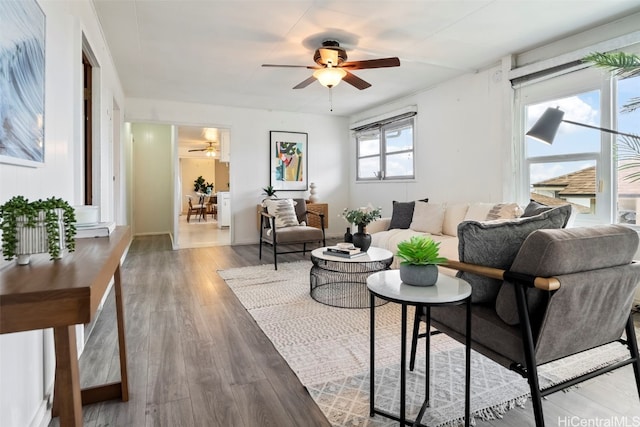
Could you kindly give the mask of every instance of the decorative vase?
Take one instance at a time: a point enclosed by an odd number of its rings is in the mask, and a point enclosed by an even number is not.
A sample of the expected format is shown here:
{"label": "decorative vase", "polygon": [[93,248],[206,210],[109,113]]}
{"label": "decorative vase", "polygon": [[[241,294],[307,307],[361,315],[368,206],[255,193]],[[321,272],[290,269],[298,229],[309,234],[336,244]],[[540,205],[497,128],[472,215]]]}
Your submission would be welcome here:
{"label": "decorative vase", "polygon": [[348,226],[344,235],[344,242],[349,243],[353,243],[353,236],[350,231],[350,229]]}
{"label": "decorative vase", "polygon": [[312,183],[309,184],[309,193],[310,191],[309,199],[308,199],[310,203],[316,203],[318,199],[317,200],[316,191],[316,184],[312,182]]}
{"label": "decorative vase", "polygon": [[366,233],[365,225],[358,225],[358,232],[354,233],[352,239],[353,245],[361,249],[361,251],[366,252],[369,248],[371,244],[371,239],[372,241],[371,235]]}
{"label": "decorative vase", "polygon": [[438,270],[437,266],[432,264],[426,265],[400,264],[399,273],[400,271],[400,277],[403,283],[414,286],[432,286],[437,282],[438,276]]}

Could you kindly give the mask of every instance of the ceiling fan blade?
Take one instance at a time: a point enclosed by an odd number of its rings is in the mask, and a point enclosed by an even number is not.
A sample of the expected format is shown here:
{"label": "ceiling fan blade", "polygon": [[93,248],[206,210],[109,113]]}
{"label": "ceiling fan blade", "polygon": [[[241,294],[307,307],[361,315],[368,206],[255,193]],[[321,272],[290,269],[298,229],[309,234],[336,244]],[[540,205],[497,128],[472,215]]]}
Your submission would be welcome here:
{"label": "ceiling fan blade", "polygon": [[321,59],[323,64],[328,65],[329,63],[333,66],[337,66],[339,61],[338,55],[338,51],[337,51],[333,49],[321,48],[317,50],[320,52]]}
{"label": "ceiling fan blade", "polygon": [[206,149],[193,149],[187,151],[189,152],[194,152],[205,151],[208,149],[204,148]]}
{"label": "ceiling fan blade", "polygon": [[291,68],[302,68],[311,69],[316,70],[314,69],[324,68],[324,67],[317,65],[310,66],[298,65],[288,65],[268,64],[262,64],[262,67],[270,67]]}
{"label": "ceiling fan blade", "polygon": [[270,64],[262,64],[262,67],[275,67],[294,68],[308,68],[311,66],[299,65],[288,65]]}
{"label": "ceiling fan blade", "polygon": [[306,87],[315,81],[316,81],[316,78],[313,76],[311,76],[297,85],[292,88],[295,89],[301,89]]}
{"label": "ceiling fan blade", "polygon": [[346,62],[341,65],[342,68],[351,69],[349,70],[363,69],[380,68],[400,66],[400,62],[399,58],[395,57],[388,58],[383,58],[370,60],[356,61],[352,61]]}
{"label": "ceiling fan blade", "polygon": [[349,72],[345,70],[348,73],[343,77],[343,81],[344,81],[350,84],[360,90],[366,89],[367,88],[371,86],[371,84],[360,78]]}

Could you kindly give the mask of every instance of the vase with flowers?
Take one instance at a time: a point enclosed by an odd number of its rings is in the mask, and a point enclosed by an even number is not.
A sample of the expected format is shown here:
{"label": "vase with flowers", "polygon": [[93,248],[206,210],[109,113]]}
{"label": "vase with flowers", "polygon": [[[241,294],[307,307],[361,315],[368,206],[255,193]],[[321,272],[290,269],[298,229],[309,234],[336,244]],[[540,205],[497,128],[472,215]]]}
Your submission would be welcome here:
{"label": "vase with flowers", "polygon": [[366,226],[373,221],[381,217],[381,208],[374,208],[370,204],[369,206],[356,209],[344,209],[342,215],[345,220],[350,224],[356,224],[358,232],[352,234],[353,245],[366,252],[371,244],[371,235],[366,233]]}

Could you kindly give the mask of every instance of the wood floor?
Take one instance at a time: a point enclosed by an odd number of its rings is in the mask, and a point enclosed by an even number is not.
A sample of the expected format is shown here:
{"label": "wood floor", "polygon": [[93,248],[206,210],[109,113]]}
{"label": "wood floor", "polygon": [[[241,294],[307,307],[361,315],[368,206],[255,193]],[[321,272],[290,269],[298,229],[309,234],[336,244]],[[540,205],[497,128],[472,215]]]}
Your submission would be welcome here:
{"label": "wood floor", "polygon": [[[258,264],[258,245],[232,247],[223,246],[172,251],[168,236],[147,236],[134,239],[122,271],[126,323],[130,395],[129,403],[113,401],[84,407],[85,427],[120,426],[222,426],[226,427],[273,426],[326,426],[330,424],[285,362],[216,272],[218,270]],[[543,402],[547,426],[588,425],[571,423],[570,417],[609,419],[626,417],[630,425],[640,425],[640,417],[640,402],[630,366],[617,372],[594,379],[567,393],[556,393]],[[116,380],[119,376],[113,295],[110,295],[80,360],[82,386]],[[534,426],[530,402],[526,407],[511,410],[500,420],[478,422],[477,426]],[[284,262],[302,259],[301,253],[279,256],[279,261]],[[268,249],[261,263],[271,263],[271,253]],[[56,417],[49,427],[59,426]]]}

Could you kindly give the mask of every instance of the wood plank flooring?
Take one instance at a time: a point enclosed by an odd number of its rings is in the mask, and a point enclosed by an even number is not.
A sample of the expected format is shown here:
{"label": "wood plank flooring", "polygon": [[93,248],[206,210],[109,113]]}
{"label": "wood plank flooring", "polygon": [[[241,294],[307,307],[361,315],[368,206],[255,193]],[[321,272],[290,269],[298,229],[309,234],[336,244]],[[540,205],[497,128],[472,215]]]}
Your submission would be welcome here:
{"label": "wood plank flooring", "polygon": [[[258,245],[224,246],[172,251],[168,236],[144,236],[134,240],[122,269],[130,390],[130,402],[111,401],[83,407],[86,427],[123,426],[219,426],[223,427],[279,426],[326,426],[330,424],[286,363],[216,272],[222,269],[272,263],[271,250],[267,249],[262,261],[258,260]],[[640,401],[634,384],[632,367],[626,367],[611,374],[596,378],[567,393],[560,392],[550,396],[543,402],[547,426],[587,425],[570,423],[569,417],[609,419],[627,417],[630,424],[640,413]],[[119,376],[114,300],[110,294],[80,360],[82,386],[117,380]],[[531,403],[525,407],[511,410],[501,419],[477,423],[481,427],[534,426]],[[279,263],[303,259],[301,253],[279,256]],[[49,427],[58,427],[58,419],[54,417]]]}

